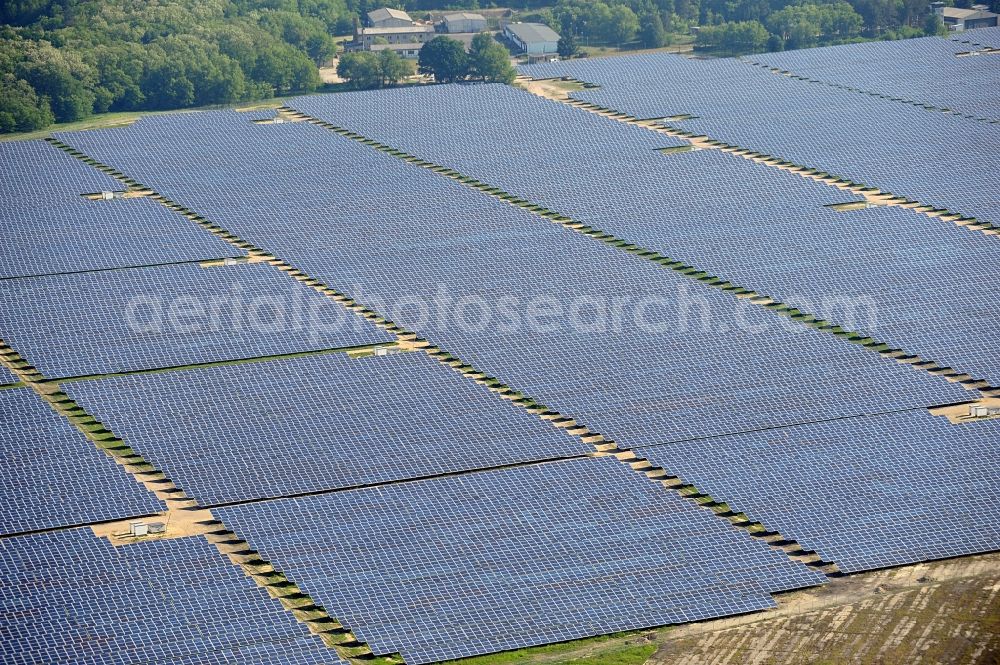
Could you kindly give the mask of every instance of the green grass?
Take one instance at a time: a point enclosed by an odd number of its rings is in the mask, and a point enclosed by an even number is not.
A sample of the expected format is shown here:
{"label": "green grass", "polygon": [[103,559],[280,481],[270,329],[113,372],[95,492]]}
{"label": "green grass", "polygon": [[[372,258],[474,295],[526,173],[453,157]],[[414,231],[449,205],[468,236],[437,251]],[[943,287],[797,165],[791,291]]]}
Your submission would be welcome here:
{"label": "green grass", "polygon": [[463,659],[448,661],[446,665],[530,665],[536,663],[544,663],[548,665],[642,665],[657,649],[656,644],[631,644],[639,633],[633,632],[602,636],[521,649]]}
{"label": "green grass", "polygon": [[117,112],[97,114],[83,120],[64,123],[56,123],[38,131],[4,134],[0,135],[0,141],[8,141],[40,139],[49,136],[54,132],[69,131],[79,131],[128,125],[142,117],[146,116],[181,113],[223,108],[253,109],[264,108],[276,108],[281,105],[281,101],[271,100],[265,100],[246,105],[237,105],[224,107],[214,106],[210,107],[179,109],[164,111],[130,112]]}
{"label": "green grass", "polygon": [[631,645],[618,650],[608,651],[595,656],[565,661],[574,665],[642,665],[656,650],[658,646],[651,644],[644,645]]}

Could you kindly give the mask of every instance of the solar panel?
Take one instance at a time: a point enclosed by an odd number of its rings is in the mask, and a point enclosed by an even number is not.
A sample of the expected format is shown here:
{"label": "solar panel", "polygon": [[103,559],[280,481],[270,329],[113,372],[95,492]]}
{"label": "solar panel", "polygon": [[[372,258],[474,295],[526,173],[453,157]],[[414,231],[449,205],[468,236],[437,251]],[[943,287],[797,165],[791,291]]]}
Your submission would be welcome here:
{"label": "solar panel", "polygon": [[106,454],[100,450],[30,390],[22,388],[0,391],[0,523],[0,535],[158,513],[166,508],[155,496],[134,480]]}
{"label": "solar panel", "polygon": [[5,637],[0,647],[3,662],[13,665],[61,662],[100,665],[139,665],[145,663],[209,663],[251,665],[281,663],[292,665],[344,665],[340,659],[279,604],[201,537],[137,543],[115,547],[84,528],[1,540],[0,545],[0,611]]}
{"label": "solar panel", "polygon": [[748,56],[743,59],[837,86],[849,92],[880,95],[882,99],[898,103],[909,103],[951,110],[956,113],[986,120],[1000,120],[999,102],[1000,70],[988,57],[955,57],[958,52],[969,52],[970,48],[946,39],[930,37],[924,38],[815,48]]}
{"label": "solar panel", "polygon": [[0,385],[16,384],[19,380],[16,376],[4,367],[0,365]]}
{"label": "solar panel", "polygon": [[769,592],[823,583],[825,577],[771,549],[610,458],[587,458],[279,501],[248,504],[218,509],[216,514],[304,588],[377,654],[400,652],[407,663],[418,664],[588,636],[764,609],[773,605]]}
{"label": "solar panel", "polygon": [[993,146],[1000,142],[1000,126],[904,104],[889,104],[878,98],[780,76],[736,59],[691,60],[669,54],[654,54],[618,58],[584,59],[523,68],[532,77],[570,76],[601,86],[570,93],[575,98],[649,119],[688,114],[696,118],[669,123],[678,128],[830,173],[911,199],[1000,225],[992,186],[982,179],[993,171]]}
{"label": "solar panel", "polygon": [[[705,270],[938,363],[1000,385],[1000,317],[995,307],[1000,291],[992,278],[998,260],[994,239],[897,208],[880,208],[844,213],[824,206],[859,197],[787,172],[710,150],[664,157],[641,145],[634,134],[658,138],[650,132],[572,109],[505,86],[434,86],[430,87],[297,98],[290,103],[305,112],[480,179],[600,229]],[[510,140],[505,129],[492,127],[494,115],[539,117],[540,121],[520,125],[517,150],[500,149]],[[576,131],[578,118],[587,140],[566,141],[553,148],[553,126]]]}
{"label": "solar panel", "polygon": [[836,562],[842,572],[855,572],[1000,549],[1000,528],[986,507],[996,502],[1000,476],[997,458],[1000,425],[997,421],[952,425],[946,419],[920,411],[848,419],[640,449],[639,454],[730,506],[818,553],[824,560]]}
{"label": "solar panel", "polygon": [[[254,126],[232,113],[204,113],[196,124],[181,116],[147,119],[128,128],[85,137],[86,149],[126,170],[148,168],[157,188],[170,187],[174,197],[244,237],[535,399],[629,446],[782,425],[823,417],[838,417],[963,400],[968,393],[958,386],[896,364],[825,333],[816,332],[653,264],[473,191],[452,181],[306,123]],[[209,173],[214,160],[231,164],[225,185],[210,192],[190,182],[190,173]],[[266,181],[272,188],[267,195],[220,200],[214,192],[235,190]],[[166,146],[155,163],[138,151],[145,144]],[[190,147],[172,149],[182,132]],[[529,306],[555,316],[529,317]],[[130,140],[113,139],[122,132],[135,132]],[[229,142],[215,140],[224,127]],[[170,165],[184,163],[184,173]]]}
{"label": "solar panel", "polygon": [[208,268],[190,264],[184,265],[0,281],[0,299],[7,305],[0,313],[0,336],[48,378],[53,378],[138,370],[385,342],[393,339],[388,333],[265,263]]}
{"label": "solar panel", "polygon": [[143,198],[92,201],[82,198],[82,194],[123,189],[122,184],[52,146],[40,141],[3,143],[0,147],[0,162],[4,164],[0,182],[0,278],[125,267],[243,256],[242,252],[154,201]]}
{"label": "solar panel", "polygon": [[338,354],[72,383],[64,387],[70,395],[199,502],[206,505],[362,485],[537,460],[592,453],[593,447],[500,398],[422,352],[354,359]]}

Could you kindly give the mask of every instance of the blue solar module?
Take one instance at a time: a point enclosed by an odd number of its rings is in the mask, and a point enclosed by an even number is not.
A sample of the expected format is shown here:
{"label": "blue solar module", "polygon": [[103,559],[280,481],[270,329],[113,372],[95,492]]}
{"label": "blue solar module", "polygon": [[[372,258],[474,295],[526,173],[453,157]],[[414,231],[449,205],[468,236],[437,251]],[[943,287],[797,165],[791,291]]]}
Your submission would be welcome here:
{"label": "blue solar module", "polygon": [[116,548],[87,529],[78,529],[0,540],[0,622],[4,636],[0,649],[0,660],[7,664],[70,663],[77,665],[137,665],[156,663],[251,665],[343,665],[341,660],[279,604],[201,537],[135,543]]}
{"label": "blue solar module", "polygon": [[[965,390],[740,301],[730,296],[461,186],[455,182],[309,124],[252,125],[234,113],[203,113],[195,123],[181,116],[149,118],[126,129],[88,133],[86,149],[125,170],[144,169],[144,178],[172,197],[423,336],[512,387],[626,445],[639,445],[968,399]],[[227,163],[226,182],[210,190],[200,184],[213,163]],[[544,313],[563,308],[549,319],[529,314],[533,307]],[[164,146],[152,155],[141,152],[143,144]],[[231,199],[219,199],[218,192],[247,191]],[[175,148],[174,137],[183,135],[188,146]],[[484,303],[489,317],[480,321]],[[229,141],[216,140],[223,130]]]}
{"label": "blue solar module", "polygon": [[992,511],[984,508],[1000,501],[1000,469],[996,463],[1000,452],[1000,421],[951,425],[945,418],[918,411],[803,425],[787,428],[641,449],[638,453],[735,509],[811,549],[847,573],[1000,549],[1000,529]]}
{"label": "blue solar module", "polygon": [[0,385],[8,385],[17,383],[19,380],[16,376],[4,367],[0,365]]}
{"label": "blue solar module", "polygon": [[592,453],[593,447],[517,407],[423,353],[353,359],[341,354],[79,382],[64,386],[70,395],[203,505],[340,488],[523,462]]}
{"label": "blue solar module", "polygon": [[216,514],[309,593],[379,655],[400,652],[407,663],[418,664],[582,637],[759,610],[772,606],[771,591],[822,584],[824,577],[743,534],[716,517],[656,485],[612,458],[587,458],[337,493],[216,509]]}
{"label": "blue solar module", "polygon": [[166,507],[141,485],[29,389],[0,390],[0,535],[158,513]]}
{"label": "blue solar module", "polygon": [[41,141],[0,143],[0,146],[0,264],[0,278],[167,263],[242,256],[243,252],[154,201],[144,198],[91,201],[80,196],[86,193],[121,190],[122,185],[94,168]]}
{"label": "blue solar module", "polygon": [[948,39],[926,38],[856,44],[797,50],[748,56],[743,59],[823,82],[843,86],[851,90],[882,94],[896,101],[907,101],[992,120],[1000,119],[1000,68],[988,57],[957,57],[956,53],[970,49]]}
{"label": "blue solar module", "polygon": [[[292,104],[310,114],[485,181],[601,229],[690,264],[916,354],[1000,385],[1000,289],[993,278],[999,259],[995,239],[895,207],[842,213],[823,206],[855,198],[836,189],[777,169],[709,150],[666,157],[626,140],[619,149],[590,151],[591,145],[612,146],[636,133],[656,137],[650,132],[588,114],[503,86],[437,86],[295,99]],[[494,113],[513,117],[530,114],[540,122],[520,124],[517,151],[496,149],[507,141],[493,123]],[[568,115],[586,118],[587,139],[549,150],[554,127],[575,127]],[[411,132],[413,126],[425,127],[427,132]]]}
{"label": "blue solar module", "polygon": [[392,341],[390,334],[267,264],[247,264],[210,268],[188,264],[182,265],[0,281],[0,300],[6,305],[0,313],[0,336],[48,378],[55,378],[175,366]]}
{"label": "blue solar module", "polygon": [[690,60],[667,53],[616,58],[588,59],[525,67],[524,72],[534,77],[570,76],[602,86],[571,93],[576,98],[650,119],[689,113],[696,118],[670,123],[676,127],[813,168],[821,169],[907,198],[1000,224],[995,195],[995,147],[1000,141],[1000,125],[971,121],[955,115],[933,112],[907,104],[889,104],[879,98],[780,76],[739,60],[723,59],[706,61]]}

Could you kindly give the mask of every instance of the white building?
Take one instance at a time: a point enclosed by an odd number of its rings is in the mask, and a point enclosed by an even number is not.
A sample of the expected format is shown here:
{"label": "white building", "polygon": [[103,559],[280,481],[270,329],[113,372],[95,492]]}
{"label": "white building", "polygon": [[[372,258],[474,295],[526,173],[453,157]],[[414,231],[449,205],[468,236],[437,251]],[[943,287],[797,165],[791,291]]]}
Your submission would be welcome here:
{"label": "white building", "polygon": [[546,25],[533,23],[512,23],[504,27],[504,34],[521,52],[534,57],[553,55],[557,53],[559,35]]}
{"label": "white building", "polygon": [[433,26],[416,24],[402,27],[378,28],[363,28],[354,36],[354,40],[347,45],[347,49],[353,51],[362,50],[366,51],[373,50],[372,46],[379,45],[415,44],[419,46],[434,38],[436,34]]}
{"label": "white building", "polygon": [[443,24],[446,32],[451,33],[477,33],[487,30],[487,20],[483,15],[475,13],[462,12],[445,15],[443,19]]}
{"label": "white building", "polygon": [[413,21],[406,11],[389,8],[380,8],[367,13],[368,25],[373,28],[382,28],[405,27],[413,25]]}

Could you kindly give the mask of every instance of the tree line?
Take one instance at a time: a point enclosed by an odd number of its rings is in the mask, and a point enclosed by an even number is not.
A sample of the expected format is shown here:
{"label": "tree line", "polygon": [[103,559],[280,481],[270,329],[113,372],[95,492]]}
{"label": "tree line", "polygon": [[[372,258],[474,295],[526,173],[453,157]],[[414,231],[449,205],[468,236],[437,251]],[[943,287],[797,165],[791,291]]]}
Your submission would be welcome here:
{"label": "tree line", "polygon": [[[670,44],[674,35],[694,33],[696,47],[734,54],[767,50],[793,49],[868,39],[895,39],[937,34],[943,31],[942,22],[931,13],[928,0],[559,0],[554,5],[540,8],[525,15],[523,19],[546,23],[560,34],[567,43],[559,52],[564,58],[573,55],[579,45],[657,48]],[[973,0],[949,0],[945,3],[968,7]],[[987,0],[994,10],[1000,10],[1000,0]]]}
{"label": "tree line", "polygon": [[222,104],[315,90],[320,83],[317,65],[329,59],[337,50],[331,35],[351,31],[358,6],[353,0],[13,0],[0,4],[0,132],[27,131],[104,112],[176,109],[190,106]]}

